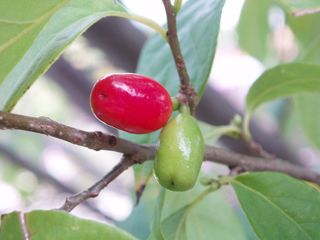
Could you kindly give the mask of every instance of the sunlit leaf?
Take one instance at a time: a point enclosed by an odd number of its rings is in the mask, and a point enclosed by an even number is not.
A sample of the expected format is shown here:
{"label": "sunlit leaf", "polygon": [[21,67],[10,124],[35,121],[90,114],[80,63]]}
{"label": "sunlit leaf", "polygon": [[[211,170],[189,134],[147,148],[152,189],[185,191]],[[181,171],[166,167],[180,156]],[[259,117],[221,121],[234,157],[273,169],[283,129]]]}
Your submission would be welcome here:
{"label": "sunlit leaf", "polygon": [[37,78],[46,71],[56,58],[60,55],[64,48],[70,44],[76,37],[97,21],[103,17],[113,15],[124,11],[123,8],[112,0],[95,0],[91,1],[81,0],[36,0],[30,1],[8,0],[1,0],[0,3],[0,101],[0,109],[5,110],[11,110],[14,105],[23,94]]}

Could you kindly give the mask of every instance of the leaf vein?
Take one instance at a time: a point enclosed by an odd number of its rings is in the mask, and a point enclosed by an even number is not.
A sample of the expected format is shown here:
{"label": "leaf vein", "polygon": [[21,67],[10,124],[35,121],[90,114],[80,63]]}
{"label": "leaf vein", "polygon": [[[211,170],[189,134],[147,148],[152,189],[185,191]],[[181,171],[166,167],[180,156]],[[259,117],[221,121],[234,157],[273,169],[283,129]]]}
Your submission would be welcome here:
{"label": "leaf vein", "polygon": [[256,194],[276,209],[281,213],[290,221],[295,224],[298,228],[299,229],[308,237],[308,239],[312,240],[311,236],[300,226],[298,222],[297,222],[289,215],[278,206],[274,202],[267,198],[267,196],[266,196],[254,189],[236,180],[232,181],[245,189],[252,192]]}
{"label": "leaf vein", "polygon": [[13,38],[6,42],[5,44],[1,45],[0,46],[0,53],[5,49],[7,48],[13,44],[26,34],[33,30],[34,28],[40,24],[42,20],[47,18],[51,16],[52,14],[69,0],[63,0],[62,2],[58,4],[53,8],[45,14],[37,19],[35,19],[33,23],[22,31],[17,35]]}

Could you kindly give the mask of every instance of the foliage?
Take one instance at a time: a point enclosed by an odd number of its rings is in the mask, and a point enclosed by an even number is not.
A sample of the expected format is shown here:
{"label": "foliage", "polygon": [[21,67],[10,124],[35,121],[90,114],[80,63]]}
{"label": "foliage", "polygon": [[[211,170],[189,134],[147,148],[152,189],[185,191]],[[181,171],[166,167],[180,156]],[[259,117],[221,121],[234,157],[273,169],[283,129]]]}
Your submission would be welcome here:
{"label": "foliage", "polygon": [[26,235],[32,239],[37,240],[64,239],[98,239],[109,239],[130,240],[134,240],[135,238],[121,230],[107,225],[88,220],[79,219],[69,214],[59,211],[40,211],[38,210],[27,213],[15,212],[3,216],[1,223],[0,239],[15,240],[22,240],[26,239]]}
{"label": "foliage", "polygon": [[[239,46],[245,51],[262,62],[268,64],[268,68],[256,81],[249,90],[246,100],[247,111],[245,127],[249,132],[249,120],[255,110],[262,104],[282,97],[293,97],[297,114],[308,137],[319,148],[320,119],[319,100],[320,83],[318,15],[312,14],[297,18],[291,16],[317,12],[320,7],[318,0],[290,0],[260,1],[246,0],[238,26]],[[79,0],[37,0],[33,1],[3,0],[0,4],[0,110],[10,111],[19,99],[38,77],[46,71],[68,45],[99,19],[108,16],[116,16],[131,17],[125,8],[116,1],[108,0],[95,0],[91,1]],[[233,177],[230,183],[258,239],[320,239],[319,225],[320,205],[320,190],[312,184],[277,173],[265,172],[263,173],[247,173]],[[133,223],[140,227],[145,227],[145,235],[152,239],[236,239],[246,239],[245,227],[220,190],[203,199],[198,197],[208,189],[198,185],[191,190],[183,193],[173,193],[150,183],[157,194],[150,201],[155,211],[150,213],[146,211],[134,212]],[[191,81],[200,98],[207,84],[213,61],[218,37],[221,14],[225,0],[189,0],[180,7],[181,1],[176,1],[178,36]],[[26,234],[30,234],[30,239],[136,239],[118,227],[113,227],[96,222],[77,218],[69,214],[57,211],[32,211],[28,213],[15,212],[2,216],[0,230],[0,240],[26,239]],[[173,58],[168,44],[161,35],[156,34],[147,41],[142,51],[137,72],[150,76],[162,83],[174,97],[179,91],[179,80]],[[272,30],[268,23],[269,11],[275,6],[281,9],[300,49],[297,59],[290,63],[283,63],[270,48],[270,38]],[[239,129],[232,125],[221,128],[200,123],[206,141],[215,142],[222,134],[238,133]],[[122,137],[138,143],[154,143],[158,141],[159,132],[145,135],[136,135],[121,133]],[[152,162],[148,162],[140,166],[135,166],[136,186],[142,185],[152,169]],[[153,223],[148,226],[137,225],[141,217],[149,219]],[[134,234],[137,229],[130,228],[125,224],[120,225]],[[144,199],[141,204],[148,202]]]}

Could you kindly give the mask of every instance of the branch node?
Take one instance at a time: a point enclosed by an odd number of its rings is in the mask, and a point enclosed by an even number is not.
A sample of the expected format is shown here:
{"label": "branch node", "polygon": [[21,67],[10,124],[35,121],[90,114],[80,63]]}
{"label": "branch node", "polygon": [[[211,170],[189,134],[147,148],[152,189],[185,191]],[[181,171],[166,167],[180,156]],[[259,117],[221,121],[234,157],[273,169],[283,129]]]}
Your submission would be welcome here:
{"label": "branch node", "polygon": [[111,147],[113,147],[117,145],[117,138],[115,136],[111,135],[110,135],[108,139],[108,142]]}

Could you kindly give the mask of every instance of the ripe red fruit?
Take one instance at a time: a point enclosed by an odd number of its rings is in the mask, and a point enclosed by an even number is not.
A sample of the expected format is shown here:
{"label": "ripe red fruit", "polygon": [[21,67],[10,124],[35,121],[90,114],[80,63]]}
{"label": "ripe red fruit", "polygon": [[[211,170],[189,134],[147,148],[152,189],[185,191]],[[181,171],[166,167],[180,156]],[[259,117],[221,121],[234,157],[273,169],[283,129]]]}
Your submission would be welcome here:
{"label": "ripe red fruit", "polygon": [[91,108],[96,117],[103,122],[116,128],[132,133],[140,134],[147,133],[157,130],[163,127],[171,116],[172,110],[172,103],[170,95],[164,87],[158,82],[148,77],[142,75],[129,73],[125,73],[121,74],[116,74],[108,75],[99,80],[94,86],[91,93]]}

